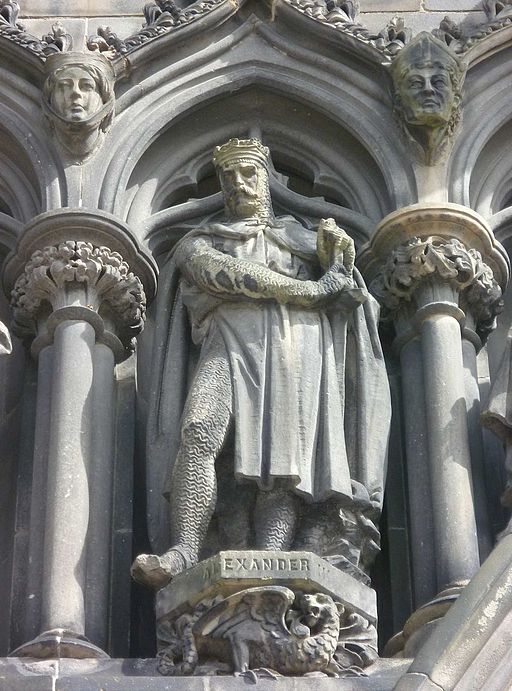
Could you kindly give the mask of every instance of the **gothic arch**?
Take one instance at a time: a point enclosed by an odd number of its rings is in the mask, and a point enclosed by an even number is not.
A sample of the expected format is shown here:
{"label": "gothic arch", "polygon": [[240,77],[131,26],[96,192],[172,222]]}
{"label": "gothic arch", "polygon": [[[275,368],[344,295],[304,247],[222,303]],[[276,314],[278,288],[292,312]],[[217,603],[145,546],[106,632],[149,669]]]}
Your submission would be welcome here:
{"label": "gothic arch", "polygon": [[57,162],[57,158],[48,145],[48,134],[45,130],[40,111],[40,91],[33,84],[2,71],[0,82],[0,192],[1,211],[21,222],[25,223],[38,213],[65,205],[66,189],[62,165]]}
{"label": "gothic arch", "polygon": [[[194,113],[212,111],[212,125],[205,131],[195,133],[185,147],[183,135],[172,149],[184,151],[187,147],[196,152],[198,170],[204,168],[208,153],[219,140],[237,133],[240,128],[239,120],[230,109],[231,122],[222,122],[222,103],[231,105],[250,91],[263,102],[265,93],[279,94],[287,103],[282,113],[255,107],[258,116],[269,123],[269,143],[276,151],[281,147],[280,157],[297,158],[289,134],[287,151],[283,151],[283,140],[278,130],[290,132],[290,118],[298,113],[309,113],[310,125],[304,133],[304,127],[296,128],[300,133],[302,164],[308,166],[307,149],[314,150],[315,145],[325,147],[327,156],[332,156],[332,147],[322,144],[322,128],[314,121],[330,122],[331,140],[346,143],[351,153],[345,159],[345,170],[338,164],[335,178],[326,171],[317,171],[314,185],[327,191],[337,184],[345,189],[342,196],[356,212],[377,220],[398,206],[415,201],[415,186],[409,164],[404,167],[386,90],[377,84],[381,72],[356,84],[344,77],[344,65],[335,64],[336,79],[327,81],[325,71],[316,67],[305,69],[306,60],[302,63],[280,53],[271,53],[267,42],[248,34],[252,42],[249,62],[242,46],[239,61],[233,60],[229,67],[216,64],[215,69],[198,59],[200,74],[183,83],[176,81],[162,84],[157,74],[148,79],[143,98],[137,101],[128,90],[119,99],[117,120],[109,139],[119,143],[114,151],[107,145],[100,165],[102,179],[99,206],[123,218],[138,219],[159,209],[155,200],[157,179],[160,189],[175,188],[177,171],[171,174],[172,160],[159,164],[156,159],[164,157],[165,142],[172,139],[173,130],[181,127],[180,122],[194,120]],[[142,191],[137,180],[143,169],[145,178],[161,164],[161,174],[154,177]],[[181,180],[184,186],[198,182],[185,171]],[[284,117],[288,126],[279,128]],[[141,134],[134,142],[133,131]],[[186,171],[188,162],[180,160]],[[388,120],[389,128],[381,125]],[[244,115],[248,118],[248,106]],[[168,174],[162,172],[167,166]]]}
{"label": "gothic arch", "polygon": [[[464,105],[463,124],[452,158],[450,174],[450,197],[455,202],[469,206],[488,218],[502,209],[507,195],[506,183],[510,181],[512,173],[512,153],[507,136],[510,132],[512,117],[512,106],[507,90],[503,88],[509,76],[507,67],[508,62],[504,57],[493,52],[489,49],[489,53],[471,66],[466,80]],[[507,36],[493,35],[494,43],[500,38],[504,43],[503,49],[510,55]]]}

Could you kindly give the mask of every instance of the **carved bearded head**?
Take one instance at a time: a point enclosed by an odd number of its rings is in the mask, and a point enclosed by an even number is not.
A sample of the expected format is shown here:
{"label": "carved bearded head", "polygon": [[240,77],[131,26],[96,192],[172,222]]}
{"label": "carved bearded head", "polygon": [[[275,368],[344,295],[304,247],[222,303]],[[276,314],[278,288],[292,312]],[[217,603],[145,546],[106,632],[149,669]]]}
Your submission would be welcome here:
{"label": "carved bearded head", "polygon": [[268,163],[269,151],[258,139],[231,139],[225,144],[215,149],[213,158],[219,177],[227,211],[231,217],[240,219],[269,214],[271,210],[268,176]]}
{"label": "carved bearded head", "polygon": [[97,53],[58,53],[48,57],[46,65],[48,75],[43,88],[43,106],[47,117],[60,143],[70,152],[81,158],[87,155],[98,145],[100,134],[107,130],[112,121],[114,104],[114,75],[112,67],[106,58]]}

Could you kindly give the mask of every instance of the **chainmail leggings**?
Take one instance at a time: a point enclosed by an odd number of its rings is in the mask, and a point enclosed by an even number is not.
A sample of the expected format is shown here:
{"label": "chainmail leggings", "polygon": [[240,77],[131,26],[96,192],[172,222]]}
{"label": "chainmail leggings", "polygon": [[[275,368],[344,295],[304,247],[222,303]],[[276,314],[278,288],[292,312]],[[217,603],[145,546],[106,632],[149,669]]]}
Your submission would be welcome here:
{"label": "chainmail leggings", "polygon": [[[215,461],[222,449],[232,422],[233,398],[230,366],[220,335],[218,341],[211,343],[206,356],[202,358],[188,394],[181,429],[181,443],[171,476],[170,509],[172,545],[186,555],[191,564],[196,563],[215,508],[217,488],[215,469]],[[297,497],[281,486],[259,494],[256,504],[254,518],[257,548],[264,549],[285,549],[290,548],[295,528],[297,511]]]}

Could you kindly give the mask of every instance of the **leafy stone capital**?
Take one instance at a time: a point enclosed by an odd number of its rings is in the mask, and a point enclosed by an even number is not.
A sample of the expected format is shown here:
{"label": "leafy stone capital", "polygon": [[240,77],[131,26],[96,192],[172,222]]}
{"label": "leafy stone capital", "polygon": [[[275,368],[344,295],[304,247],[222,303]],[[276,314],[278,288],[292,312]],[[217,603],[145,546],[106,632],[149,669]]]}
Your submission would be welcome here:
{"label": "leafy stone capital", "polygon": [[457,238],[446,239],[438,236],[431,236],[426,238],[414,237],[395,248],[385,263],[380,274],[370,283],[370,290],[391,314],[399,310],[403,302],[411,302],[415,300],[420,286],[426,281],[435,281],[450,285],[459,295],[459,304],[473,315],[479,335],[484,336],[494,328],[496,316],[501,312],[503,305],[502,292],[489,265],[485,263],[480,252],[472,248],[468,248]]}
{"label": "leafy stone capital", "polygon": [[76,318],[89,321],[98,329],[98,323],[107,322],[113,324],[116,334],[126,348],[131,347],[133,337],[142,330],[145,316],[146,299],[141,281],[129,268],[121,255],[103,246],[95,246],[90,242],[70,240],[59,244],[34,251],[14,285],[11,296],[15,328],[19,334],[35,333],[37,323],[52,315],[53,319],[60,312],[65,319]]}

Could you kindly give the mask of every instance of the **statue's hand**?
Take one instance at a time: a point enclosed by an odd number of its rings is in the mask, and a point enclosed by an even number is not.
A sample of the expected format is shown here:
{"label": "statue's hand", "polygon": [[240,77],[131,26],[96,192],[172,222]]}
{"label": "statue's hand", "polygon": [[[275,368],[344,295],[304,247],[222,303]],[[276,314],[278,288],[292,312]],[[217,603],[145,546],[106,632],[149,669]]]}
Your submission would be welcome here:
{"label": "statue's hand", "polygon": [[342,229],[338,226],[333,218],[329,218],[320,220],[317,235],[317,252],[322,267],[325,271],[337,263],[343,265],[349,274],[352,274],[355,260],[355,247],[352,238]]}
{"label": "statue's hand", "polygon": [[319,279],[318,284],[323,295],[317,304],[322,306],[331,308],[337,311],[351,311],[367,300],[367,292],[357,286],[354,282],[352,275],[348,271],[343,264],[333,264],[329,270]]}
{"label": "statue's hand", "polygon": [[328,301],[332,298],[335,298],[348,289],[352,288],[354,284],[352,278],[348,273],[342,264],[336,264],[331,267],[318,281],[322,297]]}

